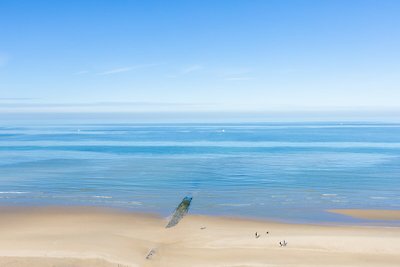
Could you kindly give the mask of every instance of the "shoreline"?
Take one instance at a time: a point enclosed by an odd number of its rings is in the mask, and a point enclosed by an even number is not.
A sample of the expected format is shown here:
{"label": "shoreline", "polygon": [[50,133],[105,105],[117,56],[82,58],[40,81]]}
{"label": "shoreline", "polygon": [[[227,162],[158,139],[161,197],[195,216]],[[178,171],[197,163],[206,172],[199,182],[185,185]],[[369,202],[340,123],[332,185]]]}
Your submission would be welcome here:
{"label": "shoreline", "polygon": [[354,218],[367,220],[388,221],[400,221],[400,210],[386,210],[380,209],[382,210],[372,209],[331,209],[333,210],[328,210],[328,212],[348,216]]}
{"label": "shoreline", "polygon": [[[395,266],[400,260],[400,227],[395,227],[342,225],[338,226],[282,223],[271,221],[198,215],[188,215],[175,227],[166,229],[167,220],[153,214],[143,214],[109,208],[87,207],[54,207],[0,207],[0,266],[20,267],[25,266],[35,267],[64,265],[71,266],[98,266],[102,267],[115,266],[184,266],[316,266],[330,265],[335,266]],[[279,245],[284,240],[289,244],[284,247]],[[153,250],[150,260],[145,258]],[[259,235],[257,239],[255,232]]]}
{"label": "shoreline", "polygon": [[[348,208],[344,209],[331,209],[323,210],[324,213],[337,216],[333,220],[309,219],[288,219],[273,217],[257,217],[248,215],[218,214],[194,213],[190,210],[188,216],[193,216],[219,218],[241,221],[250,221],[270,223],[275,223],[299,225],[330,226],[360,226],[372,227],[376,226],[380,227],[384,226],[389,227],[400,227],[400,209],[355,209]],[[4,211],[11,212],[20,212],[24,211],[29,212],[46,210],[46,212],[50,212],[58,210],[82,212],[88,211],[91,212],[95,211],[125,214],[133,214],[141,216],[152,217],[163,219],[167,219],[173,211],[172,208],[169,214],[150,211],[146,211],[123,207],[102,205],[67,205],[61,204],[51,205],[47,204],[37,205],[20,205],[0,204],[0,213]]]}

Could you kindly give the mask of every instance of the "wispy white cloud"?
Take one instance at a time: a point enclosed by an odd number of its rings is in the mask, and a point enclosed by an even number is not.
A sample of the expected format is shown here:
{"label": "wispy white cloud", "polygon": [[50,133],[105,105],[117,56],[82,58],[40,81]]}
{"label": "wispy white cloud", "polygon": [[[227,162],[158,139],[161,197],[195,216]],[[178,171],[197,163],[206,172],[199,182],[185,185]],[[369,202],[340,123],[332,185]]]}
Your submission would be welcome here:
{"label": "wispy white cloud", "polygon": [[37,98],[21,97],[0,97],[0,101],[22,101],[33,100]]}
{"label": "wispy white cloud", "polygon": [[165,77],[170,78],[175,78],[187,75],[188,74],[199,71],[205,68],[202,66],[197,64],[193,64],[185,67],[177,71],[179,73],[175,74],[169,74],[165,75]]}
{"label": "wispy white cloud", "polygon": [[120,73],[125,72],[131,71],[133,69],[130,67],[122,67],[124,68],[119,68],[113,69],[98,73],[98,75],[107,75]]}
{"label": "wispy white cloud", "polygon": [[109,70],[104,71],[99,73],[96,74],[98,75],[108,75],[120,73],[127,72],[134,70],[148,68],[158,66],[163,64],[159,63],[153,63],[151,64],[144,64],[132,66],[117,68]]}
{"label": "wispy white cloud", "polygon": [[76,75],[80,75],[87,74],[90,72],[86,70],[82,70],[84,71],[80,71],[73,74]]}
{"label": "wispy white cloud", "polygon": [[218,76],[227,81],[244,81],[253,80],[254,78],[250,76],[252,76],[252,72],[250,69],[244,68],[238,68],[234,69],[227,69],[219,70],[217,73]]}
{"label": "wispy white cloud", "polygon": [[248,68],[223,68],[225,69],[220,69],[216,71],[216,74],[222,77],[229,77],[244,76],[248,76],[251,72],[252,74],[252,70]]}
{"label": "wispy white cloud", "polygon": [[156,106],[163,106],[167,107],[171,106],[186,106],[199,105],[197,104],[181,102],[157,102],[135,101],[114,101],[93,102],[71,103],[54,103],[26,102],[19,102],[19,100],[28,100],[32,98],[0,98],[0,100],[13,100],[12,102],[6,103],[2,103],[2,107],[62,107],[127,107],[125,106],[132,107],[140,107],[151,106],[149,107]]}
{"label": "wispy white cloud", "polygon": [[188,66],[182,69],[181,73],[183,74],[187,74],[198,71],[204,68],[200,65],[190,65],[192,66]]}
{"label": "wispy white cloud", "polygon": [[181,69],[177,74],[169,74],[164,77],[171,78],[176,78],[184,76],[195,72],[202,71],[202,73],[221,79],[228,81],[246,81],[254,79],[252,70],[245,68],[228,68],[213,70],[206,69],[201,65],[197,64],[193,64],[185,67]]}
{"label": "wispy white cloud", "polygon": [[225,78],[225,80],[230,81],[241,81],[252,80],[255,78],[251,77],[229,77]]}
{"label": "wispy white cloud", "polygon": [[36,102],[0,101],[0,116],[2,112],[14,112],[18,113],[25,112],[67,112],[141,112],[154,112],[165,111],[163,112],[197,110],[211,105],[207,103],[175,102],[165,102],[137,101],[95,102],[83,102],[77,103],[69,102],[49,102],[45,103],[41,102]]}

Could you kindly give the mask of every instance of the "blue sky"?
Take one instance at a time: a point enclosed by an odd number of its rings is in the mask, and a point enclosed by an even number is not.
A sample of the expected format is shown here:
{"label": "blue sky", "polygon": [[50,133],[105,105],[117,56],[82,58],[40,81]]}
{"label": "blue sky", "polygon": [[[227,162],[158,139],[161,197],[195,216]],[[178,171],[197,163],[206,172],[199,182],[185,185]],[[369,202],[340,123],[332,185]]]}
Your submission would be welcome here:
{"label": "blue sky", "polygon": [[222,112],[270,112],[373,111],[400,110],[400,1],[370,0],[283,1],[121,1],[34,1],[0,0],[0,112]]}

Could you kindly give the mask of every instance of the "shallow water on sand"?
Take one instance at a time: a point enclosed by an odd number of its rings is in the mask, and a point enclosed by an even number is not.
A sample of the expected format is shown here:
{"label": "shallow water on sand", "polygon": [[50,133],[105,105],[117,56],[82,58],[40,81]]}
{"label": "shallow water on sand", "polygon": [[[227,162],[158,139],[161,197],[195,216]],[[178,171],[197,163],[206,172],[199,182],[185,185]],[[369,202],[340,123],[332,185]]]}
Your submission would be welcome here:
{"label": "shallow water on sand", "polygon": [[1,125],[0,130],[0,205],[98,205],[169,214],[185,195],[191,194],[193,198],[191,213],[258,217],[300,222],[345,222],[350,220],[344,216],[326,213],[326,209],[355,208],[380,209],[400,209],[400,125],[396,124],[282,123],[255,123],[251,124],[103,124]]}

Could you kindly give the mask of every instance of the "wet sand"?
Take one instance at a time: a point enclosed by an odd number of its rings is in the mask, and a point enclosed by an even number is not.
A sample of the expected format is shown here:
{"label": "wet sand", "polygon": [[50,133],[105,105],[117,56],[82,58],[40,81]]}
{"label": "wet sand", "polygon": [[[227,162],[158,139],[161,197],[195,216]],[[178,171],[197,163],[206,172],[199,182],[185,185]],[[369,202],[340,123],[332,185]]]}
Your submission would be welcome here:
{"label": "wet sand", "polygon": [[[151,215],[124,212],[115,210],[83,207],[21,208],[4,208],[0,209],[0,266],[20,267],[25,266],[35,267],[66,266],[82,267],[93,266],[105,267],[112,266],[172,266],[176,267],[185,266],[301,266],[399,266],[400,258],[400,227],[342,226],[327,226],[292,224],[206,216],[186,216],[176,227],[165,229],[166,219]],[[280,247],[279,242],[287,240],[287,247]],[[148,260],[146,257],[152,248],[153,254]],[[255,238],[255,232],[260,234],[260,238]]]}
{"label": "wet sand", "polygon": [[372,220],[385,220],[389,221],[400,220],[400,210],[372,210],[350,209],[336,209],[334,210],[330,210],[328,211],[334,213],[338,214],[345,215],[355,218],[365,219]]}

